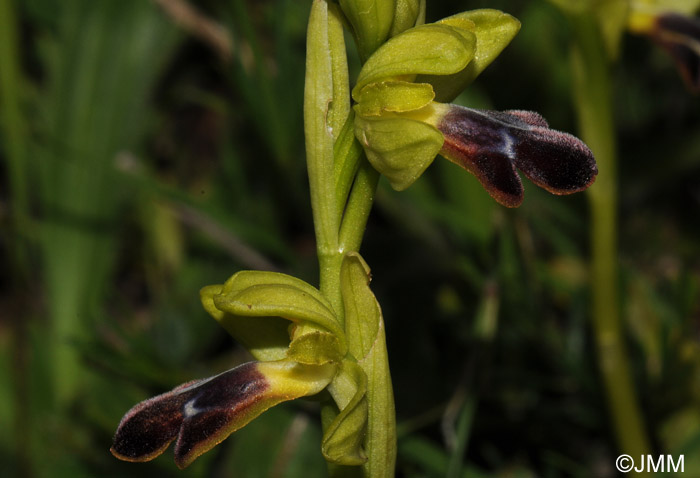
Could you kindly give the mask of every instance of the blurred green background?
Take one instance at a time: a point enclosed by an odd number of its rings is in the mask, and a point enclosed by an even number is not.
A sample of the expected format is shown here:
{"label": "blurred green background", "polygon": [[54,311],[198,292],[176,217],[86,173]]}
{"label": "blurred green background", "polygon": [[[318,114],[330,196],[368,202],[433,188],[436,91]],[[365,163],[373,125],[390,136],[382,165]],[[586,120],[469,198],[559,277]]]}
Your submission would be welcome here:
{"label": "blurred green background", "polygon": [[[119,418],[137,402],[193,378],[210,376],[249,359],[202,308],[197,293],[202,286],[221,282],[240,269],[276,269],[317,283],[317,267],[304,158],[302,106],[305,31],[309,0],[190,0],[191,11],[174,8],[184,2],[168,0],[0,0],[0,477],[324,477],[317,406],[312,402],[296,402],[274,408],[180,473],[167,453],[149,464],[119,462],[108,452]],[[373,272],[373,288],[384,310],[400,432],[397,477],[611,477],[619,450],[596,357],[589,280],[591,214],[586,194],[556,198],[526,182],[525,205],[514,211],[498,206],[469,174],[441,159],[406,193],[396,194],[382,180],[362,251]],[[619,310],[638,403],[653,454],[685,455],[685,476],[700,476],[700,99],[687,92],[669,57],[646,38],[625,35],[620,56],[612,68],[612,108],[618,145],[618,219]],[[555,128],[576,133],[571,55],[574,36],[565,15],[545,0],[455,1],[428,1],[429,22],[468,8],[495,7],[519,17],[524,28],[502,55],[457,101],[465,105],[496,109],[535,109]]]}

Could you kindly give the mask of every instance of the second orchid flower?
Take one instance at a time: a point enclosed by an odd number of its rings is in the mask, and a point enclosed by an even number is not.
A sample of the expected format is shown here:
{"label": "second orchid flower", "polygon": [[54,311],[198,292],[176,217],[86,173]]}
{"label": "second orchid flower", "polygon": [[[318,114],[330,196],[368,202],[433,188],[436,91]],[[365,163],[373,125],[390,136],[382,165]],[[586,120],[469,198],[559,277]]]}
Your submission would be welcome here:
{"label": "second orchid flower", "polygon": [[355,133],[373,166],[388,179],[394,189],[402,190],[410,186],[425,170],[439,154],[474,174],[495,200],[508,207],[518,207],[523,201],[523,187],[516,167],[537,185],[555,194],[568,194],[584,190],[593,183],[598,172],[593,155],[587,146],[574,136],[550,129],[546,121],[536,113],[520,111],[503,112],[479,110],[443,103],[452,99],[493,61],[517,33],[520,25],[516,19],[499,11],[486,9],[462,13],[431,24],[415,27],[389,40],[370,57],[360,72],[353,94],[356,104]]}

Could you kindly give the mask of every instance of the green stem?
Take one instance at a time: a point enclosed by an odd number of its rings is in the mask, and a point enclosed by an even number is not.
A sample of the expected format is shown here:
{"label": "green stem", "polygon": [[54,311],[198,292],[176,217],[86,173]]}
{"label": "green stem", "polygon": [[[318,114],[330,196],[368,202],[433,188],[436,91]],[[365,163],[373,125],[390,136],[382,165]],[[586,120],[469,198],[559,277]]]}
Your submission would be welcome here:
{"label": "green stem", "polygon": [[617,209],[616,146],[612,105],[611,76],[604,43],[593,17],[589,15],[580,15],[573,20],[576,38],[573,62],[577,113],[583,138],[595,155],[599,170],[596,182],[590,189],[592,266],[591,274],[592,294],[592,318],[599,363],[620,452],[636,457],[649,454],[650,447],[635,390],[624,340],[618,291]]}
{"label": "green stem", "polygon": [[361,162],[346,208],[343,218],[340,231],[340,250],[344,252],[355,252],[359,251],[366,227],[368,218],[373,202],[379,178],[379,173],[374,169],[363,155]]}
{"label": "green stem", "polygon": [[[345,254],[359,251],[376,189],[379,175],[364,158],[354,135],[345,47],[340,12],[336,6],[324,0],[314,0],[309,18],[304,103],[304,123],[310,192],[319,261],[321,293],[331,302],[340,323],[344,324],[344,302],[341,287],[341,269]],[[331,477],[363,476],[367,478],[391,478],[394,473],[396,442],[394,406],[383,328],[375,340],[383,342],[372,352],[371,362],[364,365],[373,372],[367,376],[368,424],[365,442],[368,460],[362,467],[329,466]],[[325,403],[323,426],[325,432],[335,412],[333,404]]]}

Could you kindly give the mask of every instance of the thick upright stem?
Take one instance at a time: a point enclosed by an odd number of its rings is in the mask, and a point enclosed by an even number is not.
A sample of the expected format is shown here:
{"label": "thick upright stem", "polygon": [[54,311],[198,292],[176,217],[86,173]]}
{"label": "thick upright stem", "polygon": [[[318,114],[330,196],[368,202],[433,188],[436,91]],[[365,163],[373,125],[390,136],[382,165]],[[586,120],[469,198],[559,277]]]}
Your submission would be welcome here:
{"label": "thick upright stem", "polygon": [[[360,246],[378,182],[378,174],[361,155],[353,133],[351,113],[349,108],[350,96],[342,24],[337,6],[324,0],[313,0],[307,36],[307,53],[304,102],[304,122],[308,173],[320,271],[320,291],[333,305],[340,323],[344,324],[344,301],[351,299],[342,295],[340,275],[344,257],[349,252],[357,252]],[[378,452],[372,453],[366,438],[368,461],[361,467],[328,467],[333,478],[354,476],[369,478],[390,478],[394,472],[396,441],[393,395],[389,385],[391,381],[382,328],[376,339],[383,342],[367,357],[354,357],[372,361],[363,365],[363,369],[373,371],[367,374],[368,436]],[[336,408],[331,402],[324,404],[324,430],[329,426]],[[346,146],[333,148],[336,141]],[[357,160],[362,161],[358,169],[355,165]]]}
{"label": "thick upright stem", "polygon": [[599,172],[596,182],[588,191],[591,210],[591,236],[592,258],[591,282],[593,306],[591,311],[599,364],[605,388],[610,413],[621,452],[636,457],[649,454],[650,449],[632,377],[623,335],[618,292],[617,209],[616,146],[613,115],[610,70],[602,38],[593,17],[582,15],[573,20],[576,36],[573,62],[577,111],[582,137],[595,154]]}

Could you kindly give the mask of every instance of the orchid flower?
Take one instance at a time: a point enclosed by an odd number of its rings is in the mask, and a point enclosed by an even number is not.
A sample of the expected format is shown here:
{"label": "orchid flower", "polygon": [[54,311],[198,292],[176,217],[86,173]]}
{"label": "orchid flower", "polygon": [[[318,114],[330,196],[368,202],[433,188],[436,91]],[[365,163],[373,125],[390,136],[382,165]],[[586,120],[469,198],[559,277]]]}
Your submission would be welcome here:
{"label": "orchid flower", "polygon": [[632,3],[631,10],[628,20],[628,28],[633,32],[647,35],[664,49],[674,60],[680,73],[688,88],[695,93],[700,92],[700,18],[694,15],[700,8],[700,0],[642,0]]}
{"label": "orchid flower", "polygon": [[448,103],[498,55],[518,31],[520,24],[516,19],[499,11],[486,9],[462,13],[431,24],[414,27],[390,39],[369,58],[362,69],[352,93],[355,102],[355,133],[373,166],[388,179],[394,189],[402,190],[410,186],[439,154],[474,174],[495,200],[508,207],[518,207],[523,201],[523,187],[516,167],[537,185],[555,194],[568,194],[584,190],[594,182],[597,170],[592,153],[584,143],[574,136],[550,129],[540,114],[524,111],[492,111],[472,109]]}
{"label": "orchid flower", "polygon": [[268,409],[282,402],[314,395],[326,389],[338,407],[322,441],[322,452],[327,461],[343,465],[360,465],[367,459],[362,447],[367,420],[366,375],[360,365],[365,360],[385,360],[373,345],[373,340],[383,335],[379,308],[369,288],[369,268],[358,254],[348,254],[343,263],[343,287],[355,291],[354,296],[346,295],[345,325],[356,332],[348,342],[346,332],[332,307],[316,288],[301,280],[281,273],[254,271],[239,271],[224,284],[204,287],[200,294],[204,308],[257,359],[208,378],[190,381],[162,394],[139,403],[125,414],[116,431],[111,452],[119,459],[138,462],[151,460],[162,453],[175,441],[174,455],[176,466],[183,468]]}

